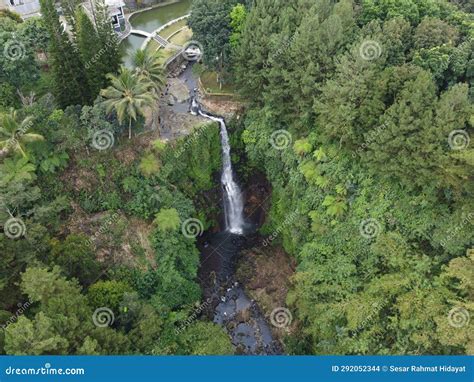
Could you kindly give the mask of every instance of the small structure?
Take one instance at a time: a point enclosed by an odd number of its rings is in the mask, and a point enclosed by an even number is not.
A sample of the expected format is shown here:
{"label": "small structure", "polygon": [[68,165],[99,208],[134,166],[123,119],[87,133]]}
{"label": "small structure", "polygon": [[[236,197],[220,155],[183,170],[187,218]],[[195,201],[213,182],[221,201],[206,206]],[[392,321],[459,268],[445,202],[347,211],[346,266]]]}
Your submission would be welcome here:
{"label": "small structure", "polygon": [[0,0],[0,9],[8,9],[20,15],[22,19],[25,19],[36,16],[40,16],[40,7],[39,0]]}
{"label": "small structure", "polygon": [[[115,31],[120,32],[121,30],[121,24],[125,23],[124,8],[125,4],[123,0],[105,0],[105,4],[107,8],[111,23]],[[84,7],[91,20],[94,20],[94,1],[87,1],[82,4]],[[5,0],[0,0],[1,1]]]}
{"label": "small structure", "polygon": [[109,14],[114,30],[119,31],[121,30],[121,25],[124,21],[124,12],[123,7],[124,9],[125,4],[123,0],[105,0],[105,4],[107,5]]}

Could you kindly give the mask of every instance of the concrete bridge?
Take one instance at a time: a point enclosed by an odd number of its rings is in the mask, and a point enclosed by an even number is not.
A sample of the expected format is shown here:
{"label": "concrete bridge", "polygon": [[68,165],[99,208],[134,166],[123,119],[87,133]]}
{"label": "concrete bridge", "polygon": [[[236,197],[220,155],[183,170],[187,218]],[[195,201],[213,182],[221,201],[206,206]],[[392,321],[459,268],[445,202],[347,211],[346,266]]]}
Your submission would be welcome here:
{"label": "concrete bridge", "polygon": [[154,34],[140,30],[134,29],[130,29],[130,32],[128,33],[132,34],[148,38],[152,38]]}
{"label": "concrete bridge", "polygon": [[153,39],[164,48],[170,44],[166,39],[159,35],[160,32],[169,26],[184,19],[188,18],[191,14],[187,14],[175,19],[174,19],[163,25],[151,33],[137,29],[133,29],[129,20],[132,13],[125,18],[125,30],[119,33],[118,32],[119,36],[120,42],[131,34],[147,38],[146,39],[145,42],[141,48],[145,48],[150,39]]}

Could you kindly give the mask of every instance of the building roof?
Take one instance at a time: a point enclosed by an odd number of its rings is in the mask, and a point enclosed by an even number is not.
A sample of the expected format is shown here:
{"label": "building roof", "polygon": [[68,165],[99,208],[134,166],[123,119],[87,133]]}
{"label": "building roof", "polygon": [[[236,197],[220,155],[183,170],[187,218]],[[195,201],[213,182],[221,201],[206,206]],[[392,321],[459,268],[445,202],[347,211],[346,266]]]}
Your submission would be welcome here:
{"label": "building roof", "polygon": [[124,1],[120,0],[105,0],[105,4],[110,8],[113,8],[124,7],[125,5]]}
{"label": "building roof", "polygon": [[[105,0],[105,4],[107,7],[109,16],[113,16],[119,14],[120,14],[119,6],[120,7],[124,7],[125,3],[121,0]],[[92,11],[91,6],[93,7],[95,3],[88,1],[83,2],[82,4],[89,14],[90,15],[92,15]]]}
{"label": "building roof", "polygon": [[17,13],[24,19],[35,16],[39,16],[40,14],[40,5],[38,0],[29,1],[26,3],[18,5],[13,6],[9,4],[8,0],[4,1],[8,6],[9,9]]}

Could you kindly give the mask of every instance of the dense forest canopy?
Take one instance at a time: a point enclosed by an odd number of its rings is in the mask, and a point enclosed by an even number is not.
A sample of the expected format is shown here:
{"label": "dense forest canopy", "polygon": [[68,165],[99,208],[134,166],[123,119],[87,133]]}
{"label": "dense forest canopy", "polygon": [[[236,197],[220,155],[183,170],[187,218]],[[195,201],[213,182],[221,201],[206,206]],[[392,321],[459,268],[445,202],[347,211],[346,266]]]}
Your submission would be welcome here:
{"label": "dense forest canopy", "polygon": [[[244,152],[234,163],[247,171],[263,171],[271,184],[271,208],[261,234],[279,233],[270,245],[283,248],[298,264],[285,302],[294,319],[283,341],[287,354],[473,354],[474,267],[474,108],[474,18],[468,1],[392,0],[194,0],[189,25],[204,49],[204,65],[218,72],[221,81],[235,84],[245,108],[244,116],[231,122],[233,147]],[[148,108],[152,109],[165,82],[165,73],[154,56],[138,52],[132,68],[121,67],[118,42],[108,21],[103,1],[96,0],[97,17],[93,22],[74,1],[62,5],[72,30],[64,31],[52,0],[41,0],[42,17],[24,21],[6,11],[0,18],[0,122],[0,354],[234,354],[227,332],[206,318],[182,324],[204,304],[198,278],[199,256],[195,237],[182,235],[182,223],[197,218],[206,230],[216,224],[205,193],[215,189],[215,176],[221,165],[219,133],[213,124],[201,126],[202,133],[173,142],[128,140],[137,131],[142,131]]]}
{"label": "dense forest canopy", "polygon": [[[278,227],[295,210],[300,217],[281,228],[281,239],[285,249],[297,258],[298,266],[287,302],[294,309],[299,320],[296,338],[288,338],[289,352],[318,354],[445,354],[472,353],[474,343],[469,325],[454,327],[448,323],[449,312],[466,314],[473,306],[473,200],[474,150],[469,141],[473,134],[473,18],[453,3],[420,0],[392,1],[296,1],[260,0],[250,9],[235,52],[235,72],[245,98],[251,102],[242,135],[249,158],[257,167],[264,168],[273,186],[272,209],[268,232]],[[269,141],[280,138],[280,150],[272,150]]]}

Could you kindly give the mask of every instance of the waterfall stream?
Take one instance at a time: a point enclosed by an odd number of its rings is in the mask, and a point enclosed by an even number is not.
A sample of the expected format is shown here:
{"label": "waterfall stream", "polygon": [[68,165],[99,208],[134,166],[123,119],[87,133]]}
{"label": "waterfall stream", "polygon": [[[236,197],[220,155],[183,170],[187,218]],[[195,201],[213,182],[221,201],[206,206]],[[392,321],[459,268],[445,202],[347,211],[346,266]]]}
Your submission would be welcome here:
{"label": "waterfall stream", "polygon": [[226,226],[226,230],[232,233],[241,235],[243,232],[244,225],[242,193],[237,183],[235,182],[231,160],[230,147],[229,138],[225,122],[223,118],[210,115],[202,111],[199,104],[193,96],[191,107],[191,112],[212,120],[218,122],[220,126],[223,165],[222,170],[221,181],[224,197],[224,211]]}
{"label": "waterfall stream", "polygon": [[222,165],[221,184],[223,197],[225,224],[225,230],[216,233],[206,232],[200,240],[199,248],[201,252],[200,276],[205,297],[213,301],[212,314],[212,321],[225,329],[231,338],[237,354],[282,354],[281,344],[273,338],[271,327],[267,322],[256,301],[248,297],[244,290],[244,286],[239,283],[235,276],[236,262],[240,252],[257,244],[261,241],[255,233],[256,226],[252,224],[249,218],[244,219],[244,197],[235,179],[231,161],[231,151],[228,133],[224,118],[212,115],[203,111],[197,97],[196,81],[192,73],[192,65],[188,66],[181,74],[180,78],[187,86],[191,94],[190,113],[219,123],[220,130],[222,157]]}

